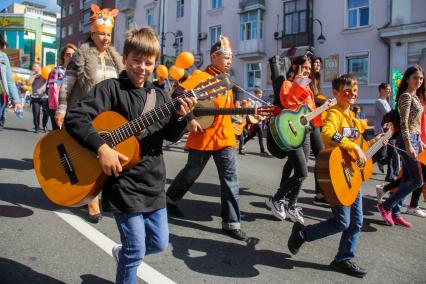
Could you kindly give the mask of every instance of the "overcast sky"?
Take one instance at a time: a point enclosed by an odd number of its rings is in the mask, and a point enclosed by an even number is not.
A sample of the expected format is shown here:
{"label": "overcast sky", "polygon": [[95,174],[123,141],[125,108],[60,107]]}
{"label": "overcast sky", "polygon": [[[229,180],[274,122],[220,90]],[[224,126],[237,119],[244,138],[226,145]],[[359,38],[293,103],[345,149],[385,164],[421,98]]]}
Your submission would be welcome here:
{"label": "overcast sky", "polygon": [[[57,0],[35,0],[29,1],[31,0],[26,0],[26,1],[35,3],[39,4],[44,5],[47,7],[47,10],[55,12],[60,12],[60,8],[57,4]],[[15,3],[20,3],[24,1],[25,0],[0,0],[0,10],[2,10],[10,5],[10,4]]]}

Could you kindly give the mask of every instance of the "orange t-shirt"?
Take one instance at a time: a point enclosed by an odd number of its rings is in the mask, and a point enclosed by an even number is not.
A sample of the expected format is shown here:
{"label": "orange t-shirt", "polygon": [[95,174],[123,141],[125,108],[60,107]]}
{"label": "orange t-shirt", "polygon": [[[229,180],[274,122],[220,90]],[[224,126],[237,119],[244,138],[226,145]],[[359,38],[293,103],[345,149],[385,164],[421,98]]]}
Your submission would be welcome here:
{"label": "orange t-shirt", "polygon": [[[281,85],[280,95],[280,99],[281,105],[284,109],[288,109],[296,111],[300,108],[300,106],[306,103],[308,107],[311,111],[315,111],[316,107],[313,93],[308,86],[303,87],[296,83],[287,80]],[[316,127],[322,125],[322,119],[320,114],[311,120],[312,125]]]}
{"label": "orange t-shirt", "polygon": [[[220,150],[227,147],[236,147],[236,140],[232,124],[231,115],[218,115],[210,128],[206,129],[202,132],[190,133],[187,141],[186,146],[191,149],[203,151],[211,151]],[[217,108],[230,108],[234,107],[232,90],[228,90],[226,94],[220,95],[212,100]],[[213,66],[209,66],[205,71],[188,80],[203,81],[203,78],[210,78],[219,73]],[[185,82],[181,85],[188,90],[196,86],[190,86]],[[198,77],[201,80],[197,80]]]}

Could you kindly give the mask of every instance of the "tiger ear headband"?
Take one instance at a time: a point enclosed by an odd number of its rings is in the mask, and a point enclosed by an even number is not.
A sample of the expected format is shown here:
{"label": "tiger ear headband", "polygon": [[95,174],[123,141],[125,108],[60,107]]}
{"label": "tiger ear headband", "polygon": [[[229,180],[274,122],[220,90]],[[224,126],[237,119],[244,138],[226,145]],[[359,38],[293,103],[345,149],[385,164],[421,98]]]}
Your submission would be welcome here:
{"label": "tiger ear headband", "polygon": [[220,46],[217,50],[213,52],[215,53],[219,53],[228,55],[232,55],[232,45],[229,39],[229,38],[226,37],[222,35],[220,35],[219,38]]}
{"label": "tiger ear headband", "polygon": [[113,18],[118,15],[119,11],[118,9],[113,9],[111,10],[107,8],[102,9],[97,5],[92,3],[91,8],[93,14],[91,17],[91,32],[99,32],[112,33],[113,28],[115,19]]}

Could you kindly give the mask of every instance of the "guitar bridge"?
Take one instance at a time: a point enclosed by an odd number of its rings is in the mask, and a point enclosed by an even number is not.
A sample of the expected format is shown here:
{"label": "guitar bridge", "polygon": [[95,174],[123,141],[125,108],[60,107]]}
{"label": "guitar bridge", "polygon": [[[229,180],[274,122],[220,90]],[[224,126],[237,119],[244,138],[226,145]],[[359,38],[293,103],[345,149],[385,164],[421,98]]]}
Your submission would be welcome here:
{"label": "guitar bridge", "polygon": [[68,177],[72,185],[78,183],[78,179],[76,175],[75,171],[73,167],[63,144],[60,144],[56,146],[59,154],[61,164],[65,170]]}
{"label": "guitar bridge", "polygon": [[342,160],[341,162],[342,168],[345,178],[345,180],[349,188],[351,188],[352,187],[351,182],[351,173],[348,167],[346,167],[345,162]]}

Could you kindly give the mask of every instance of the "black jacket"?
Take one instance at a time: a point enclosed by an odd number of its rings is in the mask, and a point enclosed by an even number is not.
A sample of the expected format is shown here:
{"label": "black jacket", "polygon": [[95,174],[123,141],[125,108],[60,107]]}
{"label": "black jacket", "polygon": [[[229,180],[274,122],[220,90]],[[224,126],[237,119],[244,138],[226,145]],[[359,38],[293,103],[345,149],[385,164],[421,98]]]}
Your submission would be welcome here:
{"label": "black jacket", "polygon": [[[147,128],[143,135],[138,137],[141,149],[141,158],[138,164],[129,170],[123,170],[119,177],[111,176],[107,181],[102,192],[103,210],[114,212],[134,213],[149,212],[165,207],[165,188],[166,172],[163,158],[162,147],[163,139],[176,142],[185,132],[186,120],[178,121],[178,117],[175,113],[172,116],[157,122]],[[117,79],[107,79],[98,84],[90,91],[88,95],[79,100],[75,106],[69,110],[65,119],[65,128],[78,142],[95,152],[104,142],[91,124],[91,120],[103,111],[116,111],[129,120],[135,119],[142,113],[147,97],[147,93],[152,89],[156,89],[156,107],[164,104],[171,99],[161,90],[153,86],[151,82],[146,82],[143,88],[135,88],[124,70]]]}

